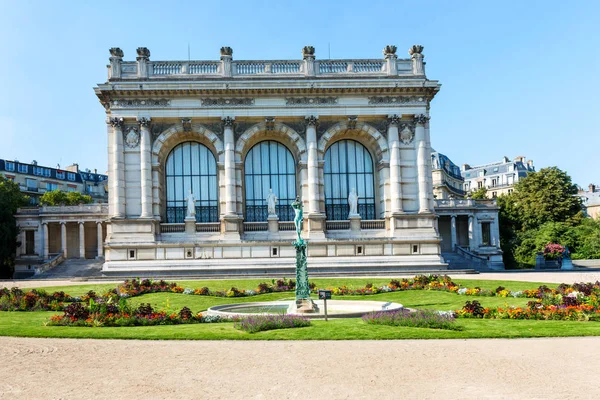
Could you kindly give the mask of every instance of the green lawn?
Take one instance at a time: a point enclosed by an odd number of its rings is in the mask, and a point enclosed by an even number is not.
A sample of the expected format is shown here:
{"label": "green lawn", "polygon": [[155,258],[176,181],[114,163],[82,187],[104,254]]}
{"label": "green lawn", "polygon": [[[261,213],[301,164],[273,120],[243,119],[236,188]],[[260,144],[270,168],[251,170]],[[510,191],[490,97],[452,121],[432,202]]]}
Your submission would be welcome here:
{"label": "green lawn", "polygon": [[[419,328],[368,325],[360,319],[341,319],[326,321],[313,321],[311,327],[269,331],[250,334],[234,329],[232,323],[200,324],[170,326],[101,328],[59,327],[44,325],[55,312],[0,312],[0,336],[87,338],[152,339],[185,339],[220,340],[224,339],[257,340],[284,340],[321,339],[325,340],[364,339],[498,338],[566,336],[600,336],[600,323],[594,322],[498,320],[482,320],[460,319],[456,322],[463,330],[454,331]],[[370,300],[399,302],[406,307],[451,310],[461,308],[467,300],[478,300],[484,306],[525,305],[529,299],[519,298],[473,297],[444,292],[414,290],[366,296],[333,296],[339,300]],[[148,294],[130,299],[133,304],[149,303],[158,308],[176,311],[186,306],[199,313],[214,305],[255,301],[268,301],[294,298],[293,292],[268,294],[244,298],[225,298],[167,293]],[[265,279],[252,280],[186,281],[177,282],[182,287],[196,288],[207,286],[215,291],[235,286],[241,289],[252,289]],[[543,283],[500,281],[476,281],[455,279],[456,283],[466,286],[493,289],[500,285],[512,290],[534,289]],[[379,286],[389,283],[389,279],[376,278],[336,279],[313,279],[319,287],[338,286],[363,287],[366,282]],[[64,287],[45,288],[48,292],[63,290],[72,295],[81,295],[92,289],[100,293],[114,287],[113,283]]]}

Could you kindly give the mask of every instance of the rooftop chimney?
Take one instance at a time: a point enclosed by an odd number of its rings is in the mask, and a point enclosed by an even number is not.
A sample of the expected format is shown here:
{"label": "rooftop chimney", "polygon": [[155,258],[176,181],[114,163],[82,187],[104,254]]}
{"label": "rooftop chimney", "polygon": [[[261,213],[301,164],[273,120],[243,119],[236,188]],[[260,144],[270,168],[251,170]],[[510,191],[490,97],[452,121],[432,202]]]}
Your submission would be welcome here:
{"label": "rooftop chimney", "polygon": [[79,165],[77,163],[73,163],[73,164],[66,167],[66,170],[70,172],[73,172],[78,173],[79,171]]}
{"label": "rooftop chimney", "polygon": [[589,190],[592,194],[593,193],[596,191],[596,186],[593,184],[589,184]]}

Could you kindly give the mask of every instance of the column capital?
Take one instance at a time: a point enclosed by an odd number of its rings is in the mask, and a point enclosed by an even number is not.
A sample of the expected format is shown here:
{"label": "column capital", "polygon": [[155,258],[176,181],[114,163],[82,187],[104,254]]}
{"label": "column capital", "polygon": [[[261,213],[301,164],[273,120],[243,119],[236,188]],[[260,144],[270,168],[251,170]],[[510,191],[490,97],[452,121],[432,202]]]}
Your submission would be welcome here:
{"label": "column capital", "polygon": [[414,122],[418,125],[425,125],[426,123],[430,118],[424,114],[419,114],[414,116]]}
{"label": "column capital", "polygon": [[79,225],[83,225],[85,222],[86,221],[80,220],[78,221],[77,221]]}
{"label": "column capital", "polygon": [[121,117],[109,117],[108,119],[107,117],[106,123],[110,125],[114,128],[122,128],[124,123],[124,119]]}
{"label": "column capital", "polygon": [[137,120],[141,128],[142,127],[149,127],[149,126],[151,122],[151,118],[149,117],[138,117]]}
{"label": "column capital", "polygon": [[307,125],[308,126],[312,126],[316,128],[316,127],[319,123],[319,117],[314,115],[308,115],[310,116],[306,116],[305,118]]}
{"label": "column capital", "polygon": [[388,126],[398,126],[400,122],[400,116],[396,115],[398,114],[394,114],[392,115],[388,115],[387,119],[388,123]]}
{"label": "column capital", "polygon": [[58,222],[62,225],[66,225],[67,221],[66,221],[63,220]]}
{"label": "column capital", "polygon": [[235,117],[227,116],[222,118],[222,121],[225,127],[233,127],[234,121],[235,121]]}
{"label": "column capital", "polygon": [[456,219],[457,215],[455,214],[451,214],[451,218],[454,219]]}

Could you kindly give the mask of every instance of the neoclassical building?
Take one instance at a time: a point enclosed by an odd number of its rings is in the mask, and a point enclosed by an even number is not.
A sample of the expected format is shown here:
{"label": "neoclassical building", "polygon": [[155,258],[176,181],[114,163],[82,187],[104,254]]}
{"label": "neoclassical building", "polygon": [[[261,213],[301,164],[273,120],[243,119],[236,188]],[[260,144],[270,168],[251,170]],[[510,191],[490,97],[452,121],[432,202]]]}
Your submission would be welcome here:
{"label": "neoclassical building", "polygon": [[[260,269],[268,265],[294,265],[293,212],[289,205],[298,196],[304,204],[304,236],[308,239],[309,263],[314,268],[339,266],[365,268],[443,269],[433,196],[429,106],[441,84],[426,77],[421,46],[411,46],[408,59],[398,59],[395,46],[385,46],[382,59],[317,60],[312,46],[302,48],[302,60],[234,60],[232,48],[222,47],[219,61],[153,61],[147,48],[138,48],[136,61],[123,61],[123,50],[112,47],[107,81],[94,89],[106,111],[109,167],[109,221],[105,246],[104,272],[169,270],[174,271],[208,270],[217,266]],[[354,190],[358,195],[357,215],[349,216],[348,196]],[[266,198],[271,191],[277,196],[276,215],[269,215]],[[196,215],[191,219],[188,205],[191,195]]]}

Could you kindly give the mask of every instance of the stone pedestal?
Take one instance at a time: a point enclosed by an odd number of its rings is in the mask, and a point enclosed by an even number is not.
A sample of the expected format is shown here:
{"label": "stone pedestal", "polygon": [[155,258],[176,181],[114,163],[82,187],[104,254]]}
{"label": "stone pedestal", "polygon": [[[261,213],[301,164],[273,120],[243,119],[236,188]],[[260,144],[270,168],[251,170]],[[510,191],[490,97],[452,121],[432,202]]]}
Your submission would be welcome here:
{"label": "stone pedestal", "polygon": [[240,227],[241,219],[236,215],[225,215],[221,217],[221,233],[223,240],[241,240],[240,231]]}
{"label": "stone pedestal", "polygon": [[196,233],[196,221],[195,217],[186,217],[184,221],[185,223],[185,233],[188,235],[192,235]]}
{"label": "stone pedestal", "polygon": [[271,215],[267,217],[268,225],[268,232],[271,233],[278,233],[279,231],[279,219],[277,215]]}
{"label": "stone pedestal", "polygon": [[325,215],[320,213],[314,213],[307,215],[306,219],[307,227],[308,237],[312,239],[325,239],[324,229],[325,231]]}
{"label": "stone pedestal", "polygon": [[359,233],[361,229],[361,218],[359,214],[352,214],[348,217],[350,221],[350,229],[352,233]]}
{"label": "stone pedestal", "polygon": [[561,268],[561,270],[573,270],[574,268],[572,261],[570,257],[565,257],[567,258],[563,258]]}

